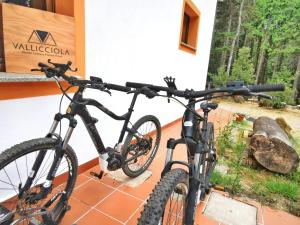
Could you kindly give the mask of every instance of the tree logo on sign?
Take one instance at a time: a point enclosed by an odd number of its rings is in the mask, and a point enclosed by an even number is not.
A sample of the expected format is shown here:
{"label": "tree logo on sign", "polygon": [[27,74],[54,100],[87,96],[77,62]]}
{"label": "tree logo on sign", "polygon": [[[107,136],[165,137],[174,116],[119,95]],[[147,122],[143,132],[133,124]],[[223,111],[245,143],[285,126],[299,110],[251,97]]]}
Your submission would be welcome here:
{"label": "tree logo on sign", "polygon": [[28,43],[43,44],[43,45],[56,46],[56,43],[51,33],[46,31],[37,30],[33,30],[32,35],[31,33],[29,40],[28,38]]}

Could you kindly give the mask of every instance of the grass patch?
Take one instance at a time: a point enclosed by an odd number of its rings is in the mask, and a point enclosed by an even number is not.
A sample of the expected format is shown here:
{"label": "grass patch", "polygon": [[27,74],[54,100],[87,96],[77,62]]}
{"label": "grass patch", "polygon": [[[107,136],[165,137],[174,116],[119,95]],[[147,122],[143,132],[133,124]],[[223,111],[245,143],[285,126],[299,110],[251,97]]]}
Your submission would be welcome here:
{"label": "grass patch", "polygon": [[[259,167],[251,167],[252,165],[247,163],[248,158],[244,161],[243,157],[247,155],[243,152],[248,146],[248,139],[246,134],[250,129],[251,125],[248,121],[240,123],[234,121],[219,131],[219,134],[216,140],[216,145],[218,152],[219,161],[230,168],[228,172],[225,175],[215,170],[212,175],[211,182],[215,184],[222,185],[230,190],[234,194],[241,194],[253,198],[262,203],[273,207],[283,209],[297,216],[300,216],[300,173],[299,169],[296,171],[286,175],[280,175]],[[299,153],[300,140],[293,139],[293,143]]]}
{"label": "grass patch", "polygon": [[224,127],[224,128],[219,130],[219,132],[218,136],[216,140],[216,144],[218,152],[218,155],[223,156],[224,156],[226,148],[231,148],[231,146],[233,141],[231,133],[232,133],[232,129],[234,128],[234,124],[232,123],[229,124]]}
{"label": "grass patch", "polygon": [[211,179],[212,184],[221,185],[228,189],[234,194],[241,192],[241,186],[239,177],[230,175],[223,175],[219,172],[218,171],[214,171],[212,174]]}
{"label": "grass patch", "polygon": [[295,183],[284,181],[283,181],[276,179],[269,179],[271,180],[267,180],[264,185],[268,191],[274,194],[278,194],[288,198],[294,201],[296,201],[299,199],[298,192],[298,185]]}
{"label": "grass patch", "polygon": [[211,182],[215,184],[222,185],[226,187],[231,186],[234,180],[235,179],[229,176],[223,175],[221,173],[217,171],[213,171],[211,178]]}
{"label": "grass patch", "polygon": [[297,185],[300,185],[300,172],[296,171],[296,172],[291,173],[286,176],[288,177],[290,181],[292,181],[299,184]]}

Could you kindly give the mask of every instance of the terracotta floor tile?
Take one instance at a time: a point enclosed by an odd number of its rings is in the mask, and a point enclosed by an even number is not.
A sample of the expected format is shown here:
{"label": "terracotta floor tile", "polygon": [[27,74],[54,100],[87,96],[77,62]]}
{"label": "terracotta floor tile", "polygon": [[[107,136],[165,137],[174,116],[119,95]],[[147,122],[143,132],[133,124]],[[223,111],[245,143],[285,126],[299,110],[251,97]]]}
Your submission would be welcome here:
{"label": "terracotta floor tile", "polygon": [[113,217],[123,222],[127,221],[130,216],[134,213],[137,208],[141,205],[142,201],[118,191],[116,191],[97,206],[97,209],[112,216]]}
{"label": "terracotta floor tile", "polygon": [[86,215],[78,221],[77,220],[76,225],[120,225],[123,224],[109,217],[94,209],[93,209]]}
{"label": "terracotta floor tile", "polygon": [[88,181],[89,179],[90,181],[90,178],[83,174],[82,174],[78,176],[76,182],[75,187],[77,187],[83,184],[83,183]]}
{"label": "terracotta floor tile", "polygon": [[[72,196],[74,197],[73,202],[78,201],[78,206],[74,206],[70,212],[66,215],[72,214],[72,218],[75,218],[82,211],[87,210],[91,206],[95,206],[95,204],[100,203],[96,207],[83,217],[75,224],[79,225],[83,225],[87,224],[91,225],[95,224],[106,225],[106,224],[113,225],[121,224],[136,225],[141,211],[143,207],[142,203],[149,195],[156,184],[160,180],[161,172],[164,167],[167,142],[169,138],[180,138],[180,134],[181,120],[175,124],[163,130],[161,142],[157,154],[149,168],[152,173],[151,177],[137,188],[133,188],[123,185],[107,176],[104,176],[100,181],[90,175],[90,171],[99,172],[99,165],[96,166],[80,175],[76,184],[77,189]],[[223,127],[231,116],[231,114],[223,110],[218,110],[211,113],[210,121],[219,121],[217,127]],[[197,209],[196,219],[195,224],[208,225],[214,225],[219,223],[203,215],[201,215],[206,203],[202,202]],[[183,145],[178,145],[174,152],[174,159],[181,160],[186,160],[187,154],[186,147]],[[71,216],[68,221],[62,221],[67,225],[70,220],[71,222]],[[89,178],[93,178],[89,182]],[[103,199],[103,202],[98,203]],[[86,211],[81,213],[84,214]]]}
{"label": "terracotta floor tile", "polygon": [[300,218],[287,213],[287,212],[276,210],[270,208],[265,206],[263,206],[262,209],[263,213],[264,225],[300,225]]}
{"label": "terracotta floor tile", "polygon": [[100,181],[105,184],[110,186],[114,188],[118,188],[122,183],[121,182],[114,179],[113,179],[107,175],[105,175]]}
{"label": "terracotta floor tile", "polygon": [[125,224],[128,225],[137,225],[138,220],[139,216],[140,218],[141,212],[143,209],[143,207],[139,207],[138,209],[134,214]]}
{"label": "terracotta floor tile", "polygon": [[203,214],[199,215],[196,215],[195,224],[196,225],[219,225],[219,222],[212,219],[203,215]]}
{"label": "terracotta floor tile", "polygon": [[136,197],[142,200],[146,200],[152,191],[155,185],[155,183],[149,180],[146,180],[145,182],[140,185],[136,188],[133,188],[126,185],[124,185],[117,190],[119,190],[123,192],[127,193]]}
{"label": "terracotta floor tile", "polygon": [[112,187],[113,188],[118,188],[122,183],[116,180],[111,178],[108,174],[104,174],[102,178],[100,179],[96,178],[98,177],[92,177],[94,176],[90,175],[90,172],[94,172],[99,173],[100,169],[99,165],[98,165],[94,167],[83,173],[87,176],[94,179],[94,180],[99,181],[103,183]]}
{"label": "terracotta floor tile", "polygon": [[67,212],[63,219],[61,223],[61,225],[68,225],[73,224],[73,222],[77,220],[80,216],[87,212],[90,208],[89,206],[76,199],[72,197],[71,197],[69,201],[70,207],[71,205],[71,210]]}
{"label": "terracotta floor tile", "polygon": [[91,206],[93,206],[99,202],[100,200],[104,198],[109,194],[114,191],[114,189],[106,186],[99,182],[92,179],[85,184],[74,191],[72,196],[87,204]]}
{"label": "terracotta floor tile", "polygon": [[152,172],[153,168],[155,170],[162,171],[164,167],[165,161],[165,155],[161,155],[163,154],[160,155],[155,157],[152,162],[150,166],[149,167],[149,168]]}

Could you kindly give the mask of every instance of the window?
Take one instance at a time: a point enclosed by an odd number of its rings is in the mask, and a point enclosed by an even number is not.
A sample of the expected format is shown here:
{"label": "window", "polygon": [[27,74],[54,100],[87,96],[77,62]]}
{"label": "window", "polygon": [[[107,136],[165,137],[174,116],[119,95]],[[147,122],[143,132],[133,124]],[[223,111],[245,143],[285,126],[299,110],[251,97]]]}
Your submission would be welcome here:
{"label": "window", "polygon": [[183,50],[190,53],[195,54],[197,49],[197,45],[198,33],[200,17],[200,12],[191,0],[184,0],[182,17],[181,28],[180,38],[179,49]]}

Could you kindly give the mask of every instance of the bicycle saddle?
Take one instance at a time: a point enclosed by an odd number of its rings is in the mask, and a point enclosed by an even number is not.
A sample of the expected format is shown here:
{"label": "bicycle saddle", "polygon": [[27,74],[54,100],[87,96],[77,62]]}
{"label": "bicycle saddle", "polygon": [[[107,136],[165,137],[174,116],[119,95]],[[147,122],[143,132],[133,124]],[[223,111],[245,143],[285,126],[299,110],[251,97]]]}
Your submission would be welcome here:
{"label": "bicycle saddle", "polygon": [[217,103],[213,103],[203,102],[200,104],[200,108],[204,110],[215,110],[218,106],[218,104]]}

